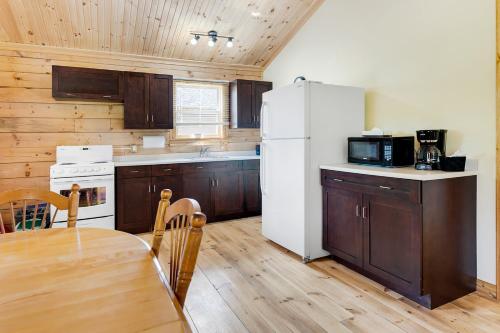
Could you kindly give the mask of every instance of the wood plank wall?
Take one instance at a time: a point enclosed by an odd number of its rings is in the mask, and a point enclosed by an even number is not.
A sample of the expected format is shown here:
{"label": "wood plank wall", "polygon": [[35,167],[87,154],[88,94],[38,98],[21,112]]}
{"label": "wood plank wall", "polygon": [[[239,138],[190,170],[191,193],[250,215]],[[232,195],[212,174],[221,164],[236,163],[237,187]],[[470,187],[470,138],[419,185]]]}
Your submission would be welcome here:
{"label": "wood plank wall", "polygon": [[55,146],[61,145],[113,144],[116,154],[126,154],[128,145],[134,144],[142,145],[142,135],[165,135],[169,146],[162,150],[139,150],[139,154],[177,152],[189,152],[198,150],[200,144],[209,145],[215,150],[252,150],[260,140],[258,129],[227,130],[227,137],[221,140],[200,141],[190,140],[172,140],[170,131],[158,130],[124,130],[123,125],[123,105],[118,103],[76,101],[72,100],[62,101],[53,99],[51,95],[51,65],[60,65],[130,71],[172,74],[176,78],[200,79],[205,80],[262,79],[262,69],[254,66],[242,66],[167,59],[151,57],[59,48],[44,47],[22,44],[0,43],[0,191],[22,187],[48,187],[49,166],[55,162]]}

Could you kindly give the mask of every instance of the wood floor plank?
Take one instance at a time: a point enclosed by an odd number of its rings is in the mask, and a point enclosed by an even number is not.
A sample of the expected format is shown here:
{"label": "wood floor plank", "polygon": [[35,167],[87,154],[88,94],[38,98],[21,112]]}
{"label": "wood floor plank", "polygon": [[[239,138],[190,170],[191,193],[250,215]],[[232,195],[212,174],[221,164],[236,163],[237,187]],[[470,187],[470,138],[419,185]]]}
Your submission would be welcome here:
{"label": "wood floor plank", "polygon": [[[261,234],[260,217],[239,220],[208,224],[205,228],[196,270],[187,298],[185,310],[196,330],[201,333],[208,332],[409,332],[454,332],[467,333],[500,332],[500,305],[473,293],[453,302],[431,311],[330,259],[320,259],[304,265],[299,257],[264,238]],[[168,237],[164,237],[159,259],[168,268]],[[151,235],[145,234],[143,238],[149,240]]]}

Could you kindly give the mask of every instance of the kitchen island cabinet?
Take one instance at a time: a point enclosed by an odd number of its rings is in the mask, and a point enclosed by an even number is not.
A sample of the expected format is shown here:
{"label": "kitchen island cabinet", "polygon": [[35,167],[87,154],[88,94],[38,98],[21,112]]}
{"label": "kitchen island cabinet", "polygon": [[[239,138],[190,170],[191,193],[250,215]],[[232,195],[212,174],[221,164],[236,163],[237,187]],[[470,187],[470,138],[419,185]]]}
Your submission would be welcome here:
{"label": "kitchen island cabinet", "polygon": [[[407,179],[401,169],[393,171],[395,178],[387,170],[388,176],[364,174],[356,167],[350,172],[349,167],[343,166],[338,168],[322,169],[321,176],[323,191],[323,248],[331,253],[334,259],[429,308],[434,308],[475,291],[476,278],[476,175],[469,173],[446,174],[442,173],[415,173],[409,169]],[[367,172],[376,171],[373,167],[367,167]]]}

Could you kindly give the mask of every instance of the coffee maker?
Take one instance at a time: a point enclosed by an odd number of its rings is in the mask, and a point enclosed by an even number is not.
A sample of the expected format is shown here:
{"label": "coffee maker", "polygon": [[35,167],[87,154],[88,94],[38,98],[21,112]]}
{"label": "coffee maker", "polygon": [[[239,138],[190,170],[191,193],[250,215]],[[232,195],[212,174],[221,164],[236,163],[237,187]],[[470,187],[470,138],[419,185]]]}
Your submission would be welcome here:
{"label": "coffee maker", "polygon": [[420,143],[420,147],[417,152],[416,157],[417,162],[414,167],[418,170],[436,170],[440,169],[440,158],[446,156],[446,138],[447,130],[440,129],[442,130],[420,130],[416,132],[418,142]]}

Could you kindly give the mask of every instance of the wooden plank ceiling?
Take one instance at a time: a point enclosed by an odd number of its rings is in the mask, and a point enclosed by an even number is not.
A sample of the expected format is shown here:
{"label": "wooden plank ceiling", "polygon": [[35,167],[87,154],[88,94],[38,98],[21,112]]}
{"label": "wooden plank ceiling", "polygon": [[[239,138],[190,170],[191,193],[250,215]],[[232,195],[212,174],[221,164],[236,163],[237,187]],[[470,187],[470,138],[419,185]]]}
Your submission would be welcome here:
{"label": "wooden plank ceiling", "polygon": [[[0,41],[82,49],[86,49],[211,62],[265,66],[284,45],[298,28],[324,0],[107,0],[0,0]],[[205,37],[196,47],[190,45],[190,32],[206,32],[213,29],[221,35],[235,36],[235,47],[227,48],[221,39],[214,48],[209,48]],[[251,13],[261,13],[256,17]]]}

